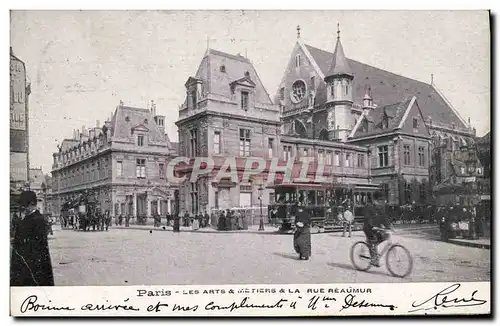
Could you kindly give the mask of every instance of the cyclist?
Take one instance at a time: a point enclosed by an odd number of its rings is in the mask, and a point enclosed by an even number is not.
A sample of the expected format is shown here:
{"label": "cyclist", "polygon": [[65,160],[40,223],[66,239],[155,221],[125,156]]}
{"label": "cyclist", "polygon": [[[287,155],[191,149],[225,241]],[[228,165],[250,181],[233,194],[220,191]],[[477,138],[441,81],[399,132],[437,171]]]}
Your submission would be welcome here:
{"label": "cyclist", "polygon": [[373,197],[373,201],[365,207],[364,222],[363,230],[366,236],[370,249],[371,263],[373,266],[380,267],[379,263],[377,246],[389,238],[389,235],[385,229],[391,229],[391,223],[385,211],[385,203],[382,199],[380,194],[376,192]]}

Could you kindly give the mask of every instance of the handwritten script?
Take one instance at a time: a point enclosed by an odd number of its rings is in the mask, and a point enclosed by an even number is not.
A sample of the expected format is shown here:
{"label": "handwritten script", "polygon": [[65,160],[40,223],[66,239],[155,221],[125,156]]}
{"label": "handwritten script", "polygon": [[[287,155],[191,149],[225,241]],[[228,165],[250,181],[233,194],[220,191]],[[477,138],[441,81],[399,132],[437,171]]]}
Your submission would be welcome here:
{"label": "handwritten script", "polygon": [[476,290],[466,296],[455,293],[461,286],[460,283],[456,283],[440,291],[431,297],[421,302],[416,301],[412,303],[412,308],[417,308],[407,311],[410,312],[414,312],[424,310],[436,310],[439,308],[464,307],[471,306],[479,306],[485,304],[487,301],[475,297],[478,291]]}
{"label": "handwritten script", "polygon": [[386,308],[391,310],[392,311],[396,308],[398,308],[394,305],[390,304],[386,304],[372,303],[365,300],[357,300],[355,295],[349,294],[344,298],[344,303],[340,311],[350,308]]}

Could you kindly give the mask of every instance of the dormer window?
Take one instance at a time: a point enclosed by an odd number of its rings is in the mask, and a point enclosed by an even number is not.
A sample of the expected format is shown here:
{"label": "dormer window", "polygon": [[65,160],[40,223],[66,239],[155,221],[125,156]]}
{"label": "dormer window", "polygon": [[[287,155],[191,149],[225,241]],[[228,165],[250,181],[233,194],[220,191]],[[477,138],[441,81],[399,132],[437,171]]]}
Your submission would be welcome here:
{"label": "dormer window", "polygon": [[365,118],[362,122],[361,127],[361,132],[368,132],[368,122]]}
{"label": "dormer window", "polygon": [[129,122],[130,120],[129,116],[126,116],[125,119],[126,122]]}
{"label": "dormer window", "polygon": [[140,146],[144,146],[144,135],[138,135],[137,138],[137,145]]}
{"label": "dormer window", "polygon": [[246,111],[248,110],[249,102],[249,93],[246,91],[242,91],[241,94],[241,108]]}
{"label": "dormer window", "polygon": [[297,56],[296,54],[295,61],[295,65],[296,67],[300,67],[301,65],[301,57],[299,53]]}
{"label": "dormer window", "polygon": [[164,126],[164,121],[161,117],[158,121],[158,125],[160,126]]}
{"label": "dormer window", "polygon": [[283,101],[285,96],[285,89],[283,86],[280,90],[279,95],[279,99]]}
{"label": "dormer window", "polygon": [[344,94],[345,96],[349,95],[349,81],[346,81],[345,85],[344,83]]}
{"label": "dormer window", "polygon": [[250,74],[247,70],[245,73],[245,77],[250,77]]}
{"label": "dormer window", "polygon": [[144,121],[144,124],[148,124],[148,120],[146,118]]}
{"label": "dormer window", "polygon": [[220,72],[225,73],[226,72],[226,68],[225,65],[221,65],[223,66],[220,66]]}
{"label": "dormer window", "polygon": [[414,117],[413,120],[413,129],[418,129],[418,118]]}
{"label": "dormer window", "polygon": [[192,109],[197,109],[197,94],[196,90],[194,90],[191,92],[192,104]]}
{"label": "dormer window", "polygon": [[386,116],[383,117],[382,125],[382,129],[387,129],[389,126],[389,118]]}

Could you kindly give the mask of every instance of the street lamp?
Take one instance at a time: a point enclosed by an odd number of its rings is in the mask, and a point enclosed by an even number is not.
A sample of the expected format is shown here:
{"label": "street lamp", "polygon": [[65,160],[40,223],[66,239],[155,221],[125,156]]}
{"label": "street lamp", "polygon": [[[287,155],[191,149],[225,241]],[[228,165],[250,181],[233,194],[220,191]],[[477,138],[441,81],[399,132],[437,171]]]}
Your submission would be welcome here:
{"label": "street lamp", "polygon": [[43,213],[46,214],[47,208],[46,210],[47,204],[46,197],[47,187],[44,181],[41,186],[44,197]]}
{"label": "street lamp", "polygon": [[259,197],[258,198],[260,202],[260,220],[259,227],[258,231],[264,231],[264,226],[262,206],[262,198],[264,189],[262,184],[260,184],[258,190]]}

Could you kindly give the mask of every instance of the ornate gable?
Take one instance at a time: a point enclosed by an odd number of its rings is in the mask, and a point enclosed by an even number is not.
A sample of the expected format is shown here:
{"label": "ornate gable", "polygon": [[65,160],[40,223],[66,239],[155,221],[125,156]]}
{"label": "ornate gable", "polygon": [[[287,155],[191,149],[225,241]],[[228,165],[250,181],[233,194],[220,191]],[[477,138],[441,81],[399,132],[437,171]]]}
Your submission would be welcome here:
{"label": "ornate gable", "polygon": [[253,82],[249,76],[244,76],[246,77],[241,78],[230,83],[231,91],[233,93],[234,93],[237,86],[240,86],[246,88],[255,88],[256,84]]}

